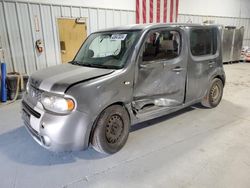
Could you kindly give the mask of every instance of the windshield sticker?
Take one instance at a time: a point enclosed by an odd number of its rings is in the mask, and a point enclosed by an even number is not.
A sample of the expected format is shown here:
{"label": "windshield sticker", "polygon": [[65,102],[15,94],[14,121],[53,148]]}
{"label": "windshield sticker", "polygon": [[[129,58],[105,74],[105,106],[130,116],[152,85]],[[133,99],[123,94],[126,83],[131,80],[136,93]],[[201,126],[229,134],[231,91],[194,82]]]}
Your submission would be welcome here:
{"label": "windshield sticker", "polygon": [[114,34],[111,36],[111,40],[125,40],[125,39],[127,35],[128,34]]}

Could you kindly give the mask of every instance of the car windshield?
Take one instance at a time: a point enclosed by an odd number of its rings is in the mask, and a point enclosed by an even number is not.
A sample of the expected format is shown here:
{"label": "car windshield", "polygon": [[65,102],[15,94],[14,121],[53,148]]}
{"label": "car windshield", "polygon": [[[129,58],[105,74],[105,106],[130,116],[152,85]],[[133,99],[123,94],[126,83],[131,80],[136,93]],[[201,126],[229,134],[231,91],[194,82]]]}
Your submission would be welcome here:
{"label": "car windshield", "polygon": [[138,31],[128,31],[124,32],[111,32],[97,33],[91,34],[82,46],[75,58],[71,63],[74,64],[84,66],[96,67],[100,68],[117,69],[124,67],[127,58],[130,50],[134,43],[138,35]]}

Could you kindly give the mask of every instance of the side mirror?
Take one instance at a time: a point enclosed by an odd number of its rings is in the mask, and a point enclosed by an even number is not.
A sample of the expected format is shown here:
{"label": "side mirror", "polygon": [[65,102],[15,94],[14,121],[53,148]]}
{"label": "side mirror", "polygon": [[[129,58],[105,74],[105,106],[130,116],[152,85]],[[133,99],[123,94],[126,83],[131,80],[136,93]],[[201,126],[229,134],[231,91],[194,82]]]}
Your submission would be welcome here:
{"label": "side mirror", "polygon": [[151,63],[147,61],[143,61],[143,56],[141,56],[143,55],[139,56],[139,60],[138,64],[139,62],[139,67],[140,69],[144,69],[151,66],[149,64]]}
{"label": "side mirror", "polygon": [[141,62],[139,66],[141,70],[142,69],[150,69],[155,67],[160,64],[158,63],[157,63],[154,61],[145,61]]}
{"label": "side mirror", "polygon": [[140,61],[139,68],[142,69],[150,69],[158,67],[162,67],[163,68],[164,67],[164,63],[161,61],[142,61],[141,63]]}
{"label": "side mirror", "polygon": [[92,58],[94,55],[94,51],[90,49],[87,51],[87,56],[88,58]]}
{"label": "side mirror", "polygon": [[149,65],[142,62],[139,64],[139,66],[142,70],[143,69],[147,68],[148,66]]}

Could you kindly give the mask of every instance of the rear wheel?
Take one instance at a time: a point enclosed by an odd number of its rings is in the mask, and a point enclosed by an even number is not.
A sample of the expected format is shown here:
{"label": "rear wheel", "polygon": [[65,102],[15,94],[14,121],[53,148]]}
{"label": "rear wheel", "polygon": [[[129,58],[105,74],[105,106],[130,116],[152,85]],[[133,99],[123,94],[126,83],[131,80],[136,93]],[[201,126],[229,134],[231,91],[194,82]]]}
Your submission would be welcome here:
{"label": "rear wheel", "polygon": [[212,82],[210,87],[206,95],[203,99],[201,103],[204,107],[211,108],[213,108],[217,106],[220,102],[222,98],[223,94],[223,84],[221,80],[217,78],[214,78]]}
{"label": "rear wheel", "polygon": [[99,152],[108,154],[112,154],[120,150],[125,144],[129,135],[130,121],[128,113],[124,107],[119,105],[113,105],[104,110],[99,117],[96,123],[96,126],[93,134],[92,141],[93,148]]}

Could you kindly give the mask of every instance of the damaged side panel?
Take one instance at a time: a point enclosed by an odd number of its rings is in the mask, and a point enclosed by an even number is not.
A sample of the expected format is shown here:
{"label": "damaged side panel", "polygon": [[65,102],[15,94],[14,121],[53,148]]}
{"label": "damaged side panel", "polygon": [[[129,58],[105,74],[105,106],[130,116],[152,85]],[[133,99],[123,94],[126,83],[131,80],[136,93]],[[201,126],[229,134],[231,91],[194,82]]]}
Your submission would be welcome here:
{"label": "damaged side panel", "polygon": [[[132,103],[133,108],[138,112],[146,109],[150,109],[155,110],[155,108],[159,108],[174,107],[181,105],[184,101],[186,79],[187,63],[187,51],[185,47],[186,42],[182,42],[186,39],[181,29],[171,30],[167,29],[165,30],[154,31],[152,35],[157,35],[160,41],[153,41],[157,45],[158,42],[158,50],[156,49],[156,55],[153,56],[152,60],[148,61],[148,59],[144,58],[145,54],[149,45],[148,39],[152,33],[149,33],[144,43],[138,58],[137,73],[135,80],[134,93],[134,99]],[[174,42],[176,46],[174,49],[170,44]],[[172,38],[168,35],[166,38],[166,33],[172,34]],[[160,58],[157,54],[160,54]]]}

